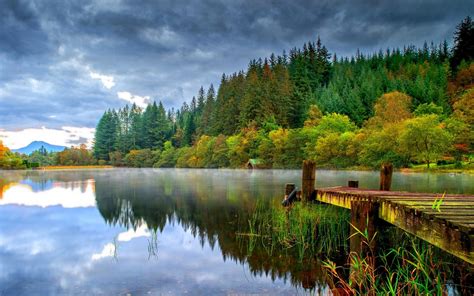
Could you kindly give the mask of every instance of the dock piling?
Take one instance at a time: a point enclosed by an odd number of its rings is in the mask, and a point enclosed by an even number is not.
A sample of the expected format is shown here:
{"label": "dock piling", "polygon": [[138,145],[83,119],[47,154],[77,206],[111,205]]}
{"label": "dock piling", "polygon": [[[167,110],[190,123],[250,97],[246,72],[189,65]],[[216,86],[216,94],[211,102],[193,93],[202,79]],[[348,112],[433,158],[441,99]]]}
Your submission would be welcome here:
{"label": "dock piling", "polygon": [[[374,237],[376,232],[376,225],[379,213],[379,205],[375,202],[369,199],[370,200],[351,200],[351,215],[350,246],[351,252],[355,252],[358,254],[367,254],[369,251],[369,246],[373,251],[376,246]],[[367,237],[363,237],[362,233],[367,234]]]}
{"label": "dock piling", "polygon": [[393,165],[390,163],[383,163],[380,172],[380,190],[385,191],[390,191],[392,178],[393,169]]}
{"label": "dock piling", "polygon": [[315,190],[315,175],[316,165],[314,161],[308,160],[304,160],[303,162],[302,183],[302,191],[301,195],[303,201],[307,201],[311,200],[312,195]]}

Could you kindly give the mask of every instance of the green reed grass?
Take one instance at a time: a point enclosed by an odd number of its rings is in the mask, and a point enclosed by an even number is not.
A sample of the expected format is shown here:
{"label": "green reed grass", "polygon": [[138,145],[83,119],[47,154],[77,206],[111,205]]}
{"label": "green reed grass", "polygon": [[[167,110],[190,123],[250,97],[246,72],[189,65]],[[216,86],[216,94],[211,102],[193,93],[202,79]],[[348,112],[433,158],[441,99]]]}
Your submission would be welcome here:
{"label": "green reed grass", "polygon": [[360,235],[368,250],[362,254],[351,252],[349,258],[350,278],[346,279],[341,274],[341,270],[347,267],[337,266],[330,260],[324,261],[324,266],[328,272],[330,285],[348,295],[447,295],[451,293],[454,287],[449,281],[454,271],[454,264],[450,264],[441,258],[442,256],[434,247],[425,242],[406,234],[397,248],[391,248],[378,254],[373,250],[371,241],[375,238],[368,237],[367,232],[355,229],[356,235]]}
{"label": "green reed grass", "polygon": [[238,238],[246,244],[248,254],[251,254],[257,245],[261,246],[271,255],[276,250],[291,251],[295,252],[300,261],[307,255],[313,255],[319,253],[323,253],[327,254],[341,251],[346,252],[348,247],[347,241],[349,213],[347,211],[324,205],[298,203],[289,208],[284,208],[279,205],[266,204],[262,201],[258,201],[254,211],[250,214],[248,222],[248,229],[239,231]]}

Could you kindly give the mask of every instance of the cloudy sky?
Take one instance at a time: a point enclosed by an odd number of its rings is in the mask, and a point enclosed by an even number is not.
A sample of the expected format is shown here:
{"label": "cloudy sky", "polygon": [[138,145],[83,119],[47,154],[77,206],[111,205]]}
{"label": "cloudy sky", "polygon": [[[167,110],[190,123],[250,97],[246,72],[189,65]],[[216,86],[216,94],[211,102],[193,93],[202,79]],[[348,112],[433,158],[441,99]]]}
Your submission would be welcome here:
{"label": "cloudy sky", "polygon": [[177,107],[197,93],[200,86],[218,85],[221,74],[245,69],[250,59],[268,56],[272,52],[279,53],[321,36],[323,42],[332,53],[336,52],[340,56],[354,54],[357,48],[364,52],[409,44],[422,45],[424,41],[439,43],[445,39],[452,44],[452,34],[457,24],[465,17],[474,14],[473,0],[337,1],[295,1],[231,0],[227,1],[137,0],[0,0],[0,139],[12,149],[24,146],[33,140],[45,140],[53,144],[70,145],[91,140],[98,120],[107,108],[118,108],[132,102],[143,105],[153,100],[162,101],[166,108]]}

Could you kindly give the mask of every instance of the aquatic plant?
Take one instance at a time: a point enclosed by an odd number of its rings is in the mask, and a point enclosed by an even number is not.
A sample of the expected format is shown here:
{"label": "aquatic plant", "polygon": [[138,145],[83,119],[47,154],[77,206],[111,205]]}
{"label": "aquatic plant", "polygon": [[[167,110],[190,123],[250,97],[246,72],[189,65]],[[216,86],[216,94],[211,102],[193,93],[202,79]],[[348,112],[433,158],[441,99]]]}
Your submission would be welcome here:
{"label": "aquatic plant", "polygon": [[348,224],[349,214],[347,211],[326,205],[307,203],[309,204],[298,203],[289,208],[283,208],[279,205],[266,204],[262,201],[258,201],[254,211],[250,214],[248,222],[248,229],[244,230],[240,230],[237,234],[238,239],[247,245],[248,256],[251,254],[258,243],[271,255],[276,249],[296,252],[297,257],[301,261],[305,255],[313,255],[321,253],[329,254],[341,251],[346,252],[348,247],[347,240],[347,236],[349,231]]}
{"label": "aquatic plant", "polygon": [[436,211],[441,212],[440,208],[444,200],[446,193],[445,191],[442,196],[440,198],[436,197],[432,205],[432,209],[434,210],[438,210]]}
{"label": "aquatic plant", "polygon": [[[331,287],[343,295],[444,295],[453,294],[453,291],[460,290],[462,294],[471,294],[473,287],[461,285],[457,286],[449,280],[456,271],[454,264],[450,264],[443,260],[443,255],[433,246],[412,236],[405,233],[400,241],[401,245],[395,248],[390,248],[377,254],[374,249],[373,244],[374,237],[369,237],[366,231],[355,229],[355,235],[361,235],[365,252],[350,252],[348,266],[338,266],[328,258],[323,264],[328,273],[328,281]],[[343,271],[350,268],[350,275],[348,279],[343,276]],[[473,273],[471,265],[467,270],[468,277]]]}

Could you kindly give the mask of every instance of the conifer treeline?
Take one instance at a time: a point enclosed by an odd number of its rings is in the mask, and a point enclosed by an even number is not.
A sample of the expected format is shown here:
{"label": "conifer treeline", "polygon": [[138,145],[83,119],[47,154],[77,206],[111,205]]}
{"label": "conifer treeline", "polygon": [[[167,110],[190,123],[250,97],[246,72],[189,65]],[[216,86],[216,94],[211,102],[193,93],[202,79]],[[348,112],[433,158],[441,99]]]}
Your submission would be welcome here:
{"label": "conifer treeline", "polygon": [[397,91],[404,93],[411,97],[410,112],[431,103],[442,108],[444,115],[452,113],[452,95],[448,91],[449,80],[459,68],[464,68],[472,59],[472,40],[473,24],[469,16],[457,28],[454,47],[451,51],[446,42],[438,45],[426,44],[421,48],[411,46],[383,51],[370,55],[357,54],[350,58],[337,58],[336,53],[332,57],[320,39],[304,44],[302,49],[292,49],[289,53],[251,61],[247,70],[222,76],[217,95],[212,84],[206,92],[202,86],[197,96],[177,110],[165,110],[162,104],[153,103],[143,110],[135,106],[105,112],[97,127],[94,152],[97,159],[107,161],[113,158],[121,158],[133,150],[146,149],[162,151],[167,140],[175,148],[191,146],[204,135],[215,137],[235,135],[248,128],[273,130],[277,128],[294,129],[302,128],[311,106],[315,106],[325,114],[338,113],[346,116],[360,128],[373,114],[376,100],[386,93]]}

